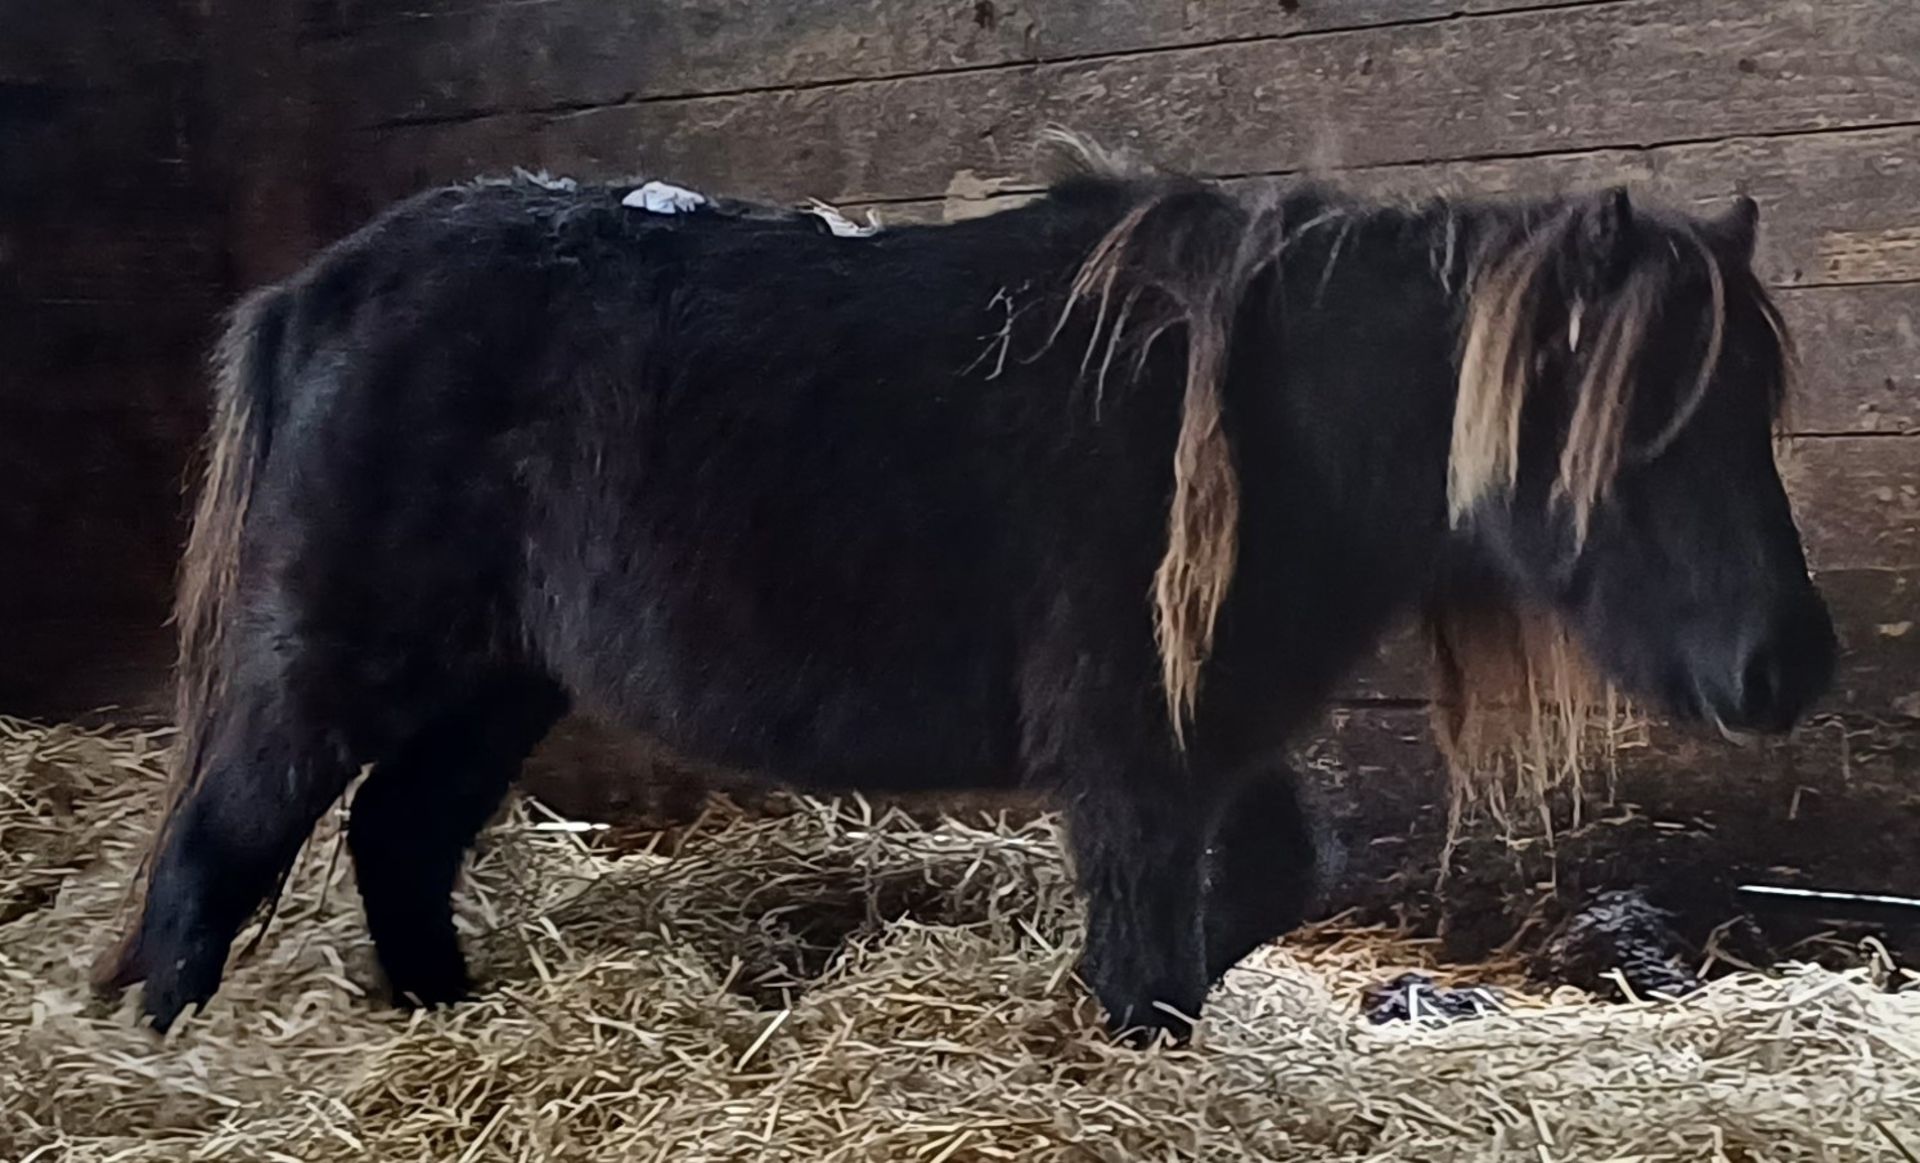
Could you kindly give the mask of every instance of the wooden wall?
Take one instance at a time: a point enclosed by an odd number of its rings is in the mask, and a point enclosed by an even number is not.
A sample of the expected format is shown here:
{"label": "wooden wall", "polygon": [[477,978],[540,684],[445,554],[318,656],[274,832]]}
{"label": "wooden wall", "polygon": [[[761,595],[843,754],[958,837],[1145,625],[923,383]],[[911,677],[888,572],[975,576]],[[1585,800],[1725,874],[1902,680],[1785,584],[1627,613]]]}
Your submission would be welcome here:
{"label": "wooden wall", "polygon": [[147,689],[168,648],[161,623],[179,535],[181,476],[201,418],[200,362],[212,316],[227,293],[219,238],[222,207],[201,163],[209,128],[202,14],[190,0],[0,0],[0,711],[30,707],[51,696],[88,704]]}

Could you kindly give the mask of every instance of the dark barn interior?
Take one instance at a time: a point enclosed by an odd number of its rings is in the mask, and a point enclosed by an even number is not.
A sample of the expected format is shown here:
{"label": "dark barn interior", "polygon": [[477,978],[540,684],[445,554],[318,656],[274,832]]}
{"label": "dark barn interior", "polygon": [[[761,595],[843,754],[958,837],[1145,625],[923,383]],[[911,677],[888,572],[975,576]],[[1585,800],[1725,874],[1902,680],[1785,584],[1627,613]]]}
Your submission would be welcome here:
{"label": "dark barn interior", "polygon": [[[390,201],[433,183],[520,167],[588,178],[645,175],[790,202],[812,197],[900,222],[980,214],[1022,196],[1036,131],[1060,123],[1149,151],[1166,164],[1225,177],[1331,169],[1362,190],[1487,192],[1575,188],[1617,179],[1688,205],[1749,193],[1763,208],[1760,260],[1802,348],[1805,378],[1784,465],[1814,567],[1842,625],[1843,674],[1820,722],[1764,757],[1675,737],[1628,757],[1677,819],[1742,818],[1770,839],[1791,803],[1801,832],[1830,812],[1914,821],[1917,801],[1905,791],[1920,700],[1920,200],[1915,199],[1920,34],[1904,4],[1859,0],[1810,8],[1627,0],[1569,5],[1411,0],[1327,3],[940,5],[873,0],[859,4],[329,3],[278,4],[9,5],[4,53],[4,320],[11,357],[0,397],[5,539],[14,563],[0,579],[0,711],[69,716],[113,704],[123,718],[163,714],[169,641],[164,619],[204,397],[203,359],[222,309],[244,290],[283,275]],[[1338,802],[1369,817],[1405,792],[1392,822],[1434,798],[1421,718],[1424,660],[1403,640],[1352,680],[1321,747],[1400,773]],[[535,782],[572,808],[632,802],[634,745],[576,727]],[[1888,836],[1885,869],[1916,868],[1899,837]],[[1781,863],[1816,868],[1818,843]],[[1898,887],[1891,870],[1861,887]]]}
{"label": "dark barn interior", "polygon": [[[1796,336],[1804,369],[1781,462],[1816,576],[1834,608],[1843,652],[1835,691],[1792,739],[1750,751],[1656,723],[1630,743],[1578,813],[1561,797],[1552,842],[1513,843],[1512,822],[1483,819],[1450,837],[1447,778],[1426,731],[1427,664],[1411,634],[1387,641],[1302,747],[1346,862],[1328,909],[1438,935],[1448,956],[1473,959],[1526,944],[1597,888],[1647,887],[1697,943],[1733,914],[1733,886],[1748,882],[1914,895],[1920,879],[1920,10],[1908,0],[1281,0],[665,0],[659,3],[589,0],[0,0],[0,716],[140,725],[165,722],[172,643],[167,613],[206,409],[206,357],[226,308],[401,196],[433,184],[521,168],[586,179],[639,176],[792,204],[815,198],[889,222],[949,220],[991,212],[1031,194],[1031,143],[1046,125],[1065,125],[1210,178],[1325,173],[1368,193],[1533,193],[1623,181],[1649,196],[1704,209],[1745,193],[1762,208],[1758,264]],[[707,788],[739,789],[732,775],[696,771],[586,722],[569,722],[534,760],[527,786],[570,816],[685,821]],[[1782,946],[1829,927],[1808,918],[1768,932]],[[1920,932],[1891,929],[1886,944],[1920,954]]]}

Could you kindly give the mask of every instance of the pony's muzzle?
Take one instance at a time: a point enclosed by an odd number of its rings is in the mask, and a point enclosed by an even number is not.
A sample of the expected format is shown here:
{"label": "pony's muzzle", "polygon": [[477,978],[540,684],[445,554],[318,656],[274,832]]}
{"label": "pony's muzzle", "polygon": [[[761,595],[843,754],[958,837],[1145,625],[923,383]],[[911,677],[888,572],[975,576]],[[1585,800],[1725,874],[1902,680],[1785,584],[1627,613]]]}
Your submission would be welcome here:
{"label": "pony's muzzle", "polygon": [[1720,668],[1718,681],[1706,677],[1698,691],[1703,714],[1731,738],[1756,733],[1783,733],[1790,730],[1827,691],[1832,681],[1838,644],[1827,605],[1810,588],[1770,612],[1755,632],[1741,637],[1739,652],[1728,667]]}

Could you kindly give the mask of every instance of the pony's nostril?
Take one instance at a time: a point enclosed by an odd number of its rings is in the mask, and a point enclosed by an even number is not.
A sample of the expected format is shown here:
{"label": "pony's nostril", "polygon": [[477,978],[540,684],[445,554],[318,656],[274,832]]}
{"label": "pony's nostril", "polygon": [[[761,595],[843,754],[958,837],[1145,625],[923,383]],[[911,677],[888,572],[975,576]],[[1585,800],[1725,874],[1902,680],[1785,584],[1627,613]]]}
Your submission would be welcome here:
{"label": "pony's nostril", "polygon": [[1750,654],[1740,673],[1736,704],[1744,724],[1765,723],[1778,717],[1782,683],[1780,657],[1777,651],[1765,644]]}

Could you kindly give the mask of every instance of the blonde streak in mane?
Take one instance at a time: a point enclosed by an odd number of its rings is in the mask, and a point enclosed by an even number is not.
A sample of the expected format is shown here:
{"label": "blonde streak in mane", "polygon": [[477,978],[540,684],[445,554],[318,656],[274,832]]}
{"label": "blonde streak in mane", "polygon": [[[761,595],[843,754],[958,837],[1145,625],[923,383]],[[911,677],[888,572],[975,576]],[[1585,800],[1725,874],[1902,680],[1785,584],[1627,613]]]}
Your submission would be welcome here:
{"label": "blonde streak in mane", "polygon": [[1577,403],[1563,443],[1552,499],[1570,506],[1576,549],[1585,542],[1594,509],[1607,492],[1620,465],[1632,395],[1636,359],[1645,340],[1649,316],[1653,307],[1652,276],[1643,270],[1631,273],[1617,298],[1598,309],[1604,318],[1577,392]]}
{"label": "blonde streak in mane", "polygon": [[1188,368],[1175,456],[1175,492],[1169,516],[1168,548],[1154,579],[1155,630],[1169,714],[1177,743],[1184,748],[1186,726],[1196,710],[1203,667],[1212,650],[1218,618],[1236,567],[1240,501],[1239,480],[1224,422],[1222,393],[1231,346],[1231,322],[1242,296],[1261,272],[1278,260],[1288,235],[1280,201],[1264,194],[1256,204],[1240,203],[1246,218],[1229,265],[1207,294],[1187,294]]}
{"label": "blonde streak in mane", "polygon": [[[1104,401],[1107,382],[1115,356],[1118,352],[1129,321],[1142,296],[1143,288],[1133,287],[1123,300],[1110,328],[1102,357],[1095,378],[1094,408],[1097,419]],[[1083,357],[1081,374],[1085,376],[1087,359]],[[1091,341],[1087,353],[1089,357],[1095,344]]]}
{"label": "blonde streak in mane", "polygon": [[[1507,595],[1446,594],[1426,623],[1435,659],[1435,732],[1455,784],[1449,807],[1449,845],[1475,804],[1511,826],[1510,810],[1524,806],[1509,794],[1522,791],[1546,822],[1545,793],[1576,771],[1599,718],[1595,701],[1611,695],[1565,630],[1546,612],[1524,608]],[[1511,490],[1519,474],[1522,413],[1534,379],[1535,340],[1549,294],[1554,258],[1579,222],[1572,208],[1475,257],[1465,285],[1468,300],[1448,464],[1448,516],[1456,526],[1485,499]],[[1616,303],[1580,305],[1590,363],[1581,395],[1586,414],[1570,427],[1567,449],[1578,448],[1562,474],[1582,523],[1590,507],[1586,503],[1617,465],[1618,440],[1624,437],[1624,386],[1645,317]]]}
{"label": "blonde streak in mane", "polygon": [[1689,423],[1703,402],[1719,364],[1723,348],[1727,309],[1725,278],[1718,260],[1704,240],[1694,232],[1688,232],[1688,239],[1704,263],[1710,286],[1710,312],[1708,322],[1708,342],[1692,390],[1670,422],[1641,455],[1647,459],[1659,456]]}
{"label": "blonde streak in mane", "polygon": [[1090,300],[1097,300],[1096,319],[1080,366],[1083,373],[1090,364],[1094,349],[1099,345],[1112,293],[1125,264],[1129,245],[1144,220],[1162,201],[1158,197],[1144,199],[1131,208],[1095,245],[1077,271],[1058,316],[1044,346],[1049,346],[1059,338],[1078,309]]}
{"label": "blonde streak in mane", "polygon": [[[1205,289],[1147,278],[1126,290],[1116,317],[1111,310],[1113,296],[1132,269],[1140,270],[1141,229],[1149,216],[1166,202],[1166,192],[1142,198],[1097,242],[1077,271],[1048,343],[1061,334],[1076,310],[1092,302],[1096,313],[1081,362],[1081,375],[1098,366],[1101,390],[1119,344],[1118,332],[1139,313],[1145,315],[1134,365],[1137,374],[1155,340],[1176,327],[1186,330],[1188,356],[1179,430],[1174,451],[1174,489],[1167,522],[1167,545],[1152,583],[1154,632],[1170,718],[1177,743],[1185,747],[1187,726],[1197,706],[1201,672],[1212,647],[1218,617],[1236,563],[1239,485],[1225,428],[1221,390],[1225,372],[1232,305],[1258,265],[1258,249],[1244,236],[1225,271],[1209,270],[1195,277],[1208,279]],[[1143,296],[1151,296],[1155,309],[1143,307]]]}
{"label": "blonde streak in mane", "polygon": [[1447,498],[1450,522],[1457,526],[1474,506],[1493,493],[1512,487],[1517,473],[1521,415],[1531,377],[1527,342],[1541,293],[1539,285],[1557,230],[1540,232],[1505,254],[1493,256],[1470,282],[1466,335],[1460,362],[1448,464]]}
{"label": "blonde streak in mane", "polygon": [[1225,370],[1228,337],[1223,313],[1216,308],[1195,312],[1189,320],[1188,370],[1175,458],[1175,491],[1168,522],[1168,547],[1154,578],[1155,627],[1169,712],[1177,741],[1185,745],[1185,728],[1197,705],[1201,670],[1212,645],[1218,615],[1233,573],[1237,552],[1239,486],[1223,424],[1219,386]]}

